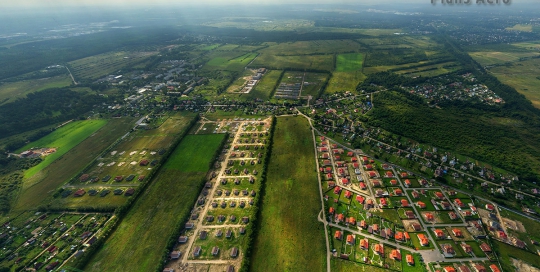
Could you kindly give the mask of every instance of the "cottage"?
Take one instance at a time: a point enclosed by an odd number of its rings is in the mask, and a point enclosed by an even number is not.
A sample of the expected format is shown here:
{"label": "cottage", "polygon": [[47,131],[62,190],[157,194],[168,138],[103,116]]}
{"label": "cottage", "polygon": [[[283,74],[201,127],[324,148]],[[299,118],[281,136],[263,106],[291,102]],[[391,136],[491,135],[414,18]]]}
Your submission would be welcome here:
{"label": "cottage", "polygon": [[485,206],[487,210],[492,211],[495,209],[494,205],[492,204],[486,204]]}
{"label": "cottage", "polygon": [[411,225],[415,232],[416,231],[421,231],[421,229],[422,229],[420,224],[416,222],[412,223]]}
{"label": "cottage", "polygon": [[401,261],[401,254],[399,250],[395,249],[391,251],[390,258],[394,260]]}
{"label": "cottage", "polygon": [[394,192],[395,195],[400,196],[404,193],[403,192],[401,189],[395,189]]}
{"label": "cottage", "polygon": [[364,182],[360,182],[359,185],[360,189],[365,190],[367,189],[367,187],[365,183]]}
{"label": "cottage", "polygon": [[420,241],[421,246],[427,246],[429,245],[429,241],[427,237],[422,233],[418,234],[417,235],[417,236]]}
{"label": "cottage", "polygon": [[212,252],[211,252],[213,256],[217,256],[219,253],[219,247],[215,246],[212,248]]}
{"label": "cottage", "polygon": [[435,229],[434,231],[436,235],[436,237],[440,239],[445,237],[445,236],[444,232],[440,229]]}
{"label": "cottage", "polygon": [[417,204],[419,208],[424,209],[426,208],[426,204],[424,202],[420,201],[418,201]]}
{"label": "cottage", "polygon": [[225,235],[226,238],[231,238],[232,236],[232,230],[230,229],[228,229]]}
{"label": "cottage", "polygon": [[413,266],[415,262],[414,263],[414,259],[412,255],[411,254],[407,254],[406,257],[406,261],[408,265]]}
{"label": "cottage", "polygon": [[455,253],[455,251],[453,247],[449,244],[442,244],[441,247],[444,253],[451,255],[454,255]]}
{"label": "cottage", "polygon": [[344,185],[348,185],[349,184],[349,180],[346,178],[342,178],[341,181],[343,184]]}
{"label": "cottage", "polygon": [[380,180],[372,180],[372,183],[373,187],[381,187],[381,183]]}
{"label": "cottage", "polygon": [[435,196],[440,200],[444,199],[444,194],[443,196],[442,192],[437,191],[436,193],[435,191]]}
{"label": "cottage", "polygon": [[444,271],[447,272],[456,272],[454,267],[448,266],[444,268]]}
{"label": "cottage", "polygon": [[84,189],[80,189],[76,191],[74,195],[74,197],[79,197],[83,196],[86,192]]}
{"label": "cottage", "polygon": [[201,248],[200,246],[196,246],[193,251],[193,257],[199,257],[201,253]]}
{"label": "cottage", "polygon": [[405,199],[401,199],[401,206],[404,207],[408,207],[409,205],[408,201]]}
{"label": "cottage", "polygon": [[492,272],[500,272],[500,269],[496,266],[498,265],[492,264],[489,266]]}
{"label": "cottage", "polygon": [[382,256],[384,255],[384,246],[381,244],[375,244],[374,248],[374,252],[379,255]]}
{"label": "cottage", "polygon": [[235,258],[239,255],[238,254],[239,251],[237,247],[233,247],[230,252],[230,257]]}
{"label": "cottage", "polygon": [[382,198],[380,199],[380,203],[383,207],[387,207],[388,205],[387,199],[386,198]]}
{"label": "cottage", "polygon": [[470,272],[470,269],[465,265],[460,265],[459,267],[458,265],[458,270],[461,272]]}
{"label": "cottage", "polygon": [[491,253],[491,248],[488,244],[484,242],[484,243],[481,244],[480,247],[483,252],[487,253]]}
{"label": "cottage", "polygon": [[343,232],[338,230],[335,232],[334,238],[338,240],[341,240],[342,238]]}
{"label": "cottage", "polygon": [[451,220],[456,220],[457,218],[457,214],[454,212],[449,212],[449,216]]}
{"label": "cottage", "polygon": [[367,238],[365,238],[361,240],[360,243],[360,248],[364,250],[367,250],[369,247],[369,243]]}
{"label": "cottage", "polygon": [[461,230],[456,228],[452,229],[452,231],[454,235],[454,236],[459,237],[463,237],[463,234]]}
{"label": "cottage", "polygon": [[392,179],[390,182],[390,183],[392,186],[396,186],[398,182],[396,181],[398,180]]}
{"label": "cottage", "polygon": [[170,258],[174,260],[179,259],[181,255],[181,252],[179,251],[172,251],[170,254]]}
{"label": "cottage", "polygon": [[394,237],[395,239],[395,240],[399,241],[403,241],[404,237],[403,236],[403,232],[399,231],[397,231]]}
{"label": "cottage", "polygon": [[487,272],[485,267],[482,265],[477,263],[473,265],[475,266],[473,267],[476,272]]}
{"label": "cottage", "polygon": [[472,249],[471,245],[465,243],[461,243],[463,244],[460,244],[465,253],[470,254],[472,253]]}
{"label": "cottage", "polygon": [[347,190],[346,190],[345,194],[345,198],[350,199],[352,196],[352,192]]}
{"label": "cottage", "polygon": [[424,216],[427,221],[434,221],[434,216],[433,214],[428,212],[429,213],[424,213]]}
{"label": "cottage", "polygon": [[187,242],[188,241],[188,237],[186,236],[180,236],[178,240],[179,243],[182,244]]}
{"label": "cottage", "polygon": [[349,245],[354,245],[355,241],[355,237],[352,235],[347,235],[346,242]]}
{"label": "cottage", "polygon": [[419,199],[419,193],[417,191],[413,191],[411,194],[413,198],[417,199],[418,197]]}
{"label": "cottage", "polygon": [[405,181],[404,182],[406,187],[410,187],[412,185],[410,180],[409,179],[405,179]]}
{"label": "cottage", "polygon": [[205,230],[204,230],[200,232],[199,237],[201,240],[205,240],[207,238],[208,232]]}
{"label": "cottage", "polygon": [[357,195],[356,197],[356,201],[357,200],[359,204],[363,204],[365,200],[365,198],[363,196],[359,195]]}
{"label": "cottage", "polygon": [[367,228],[367,224],[365,220],[361,220],[360,225],[359,223],[360,228],[365,229]]}
{"label": "cottage", "polygon": [[413,211],[409,210],[408,210],[404,212],[406,213],[405,214],[408,219],[414,219],[415,217],[415,213]]}

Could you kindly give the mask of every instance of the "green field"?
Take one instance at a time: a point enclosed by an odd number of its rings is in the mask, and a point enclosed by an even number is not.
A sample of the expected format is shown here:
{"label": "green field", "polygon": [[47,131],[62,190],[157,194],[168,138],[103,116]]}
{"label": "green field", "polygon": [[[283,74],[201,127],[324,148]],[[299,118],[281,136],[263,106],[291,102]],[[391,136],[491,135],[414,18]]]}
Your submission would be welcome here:
{"label": "green field", "polygon": [[529,60],[517,62],[507,66],[499,66],[491,68],[490,72],[498,78],[502,83],[507,84],[516,89],[520,93],[524,95],[527,99],[531,100],[533,104],[536,108],[540,108],[540,90],[538,90],[538,85],[540,81],[539,77],[540,73],[540,59],[531,59]]}
{"label": "green field", "polygon": [[45,157],[41,163],[25,171],[25,178],[29,178],[52,163],[54,161],[59,158],[81,142],[106,124],[108,120],[90,120],[88,121],[74,121],[56,130],[48,135],[17,150],[19,152],[35,147],[52,147],[57,148],[57,151]]}
{"label": "green field", "polygon": [[350,52],[359,50],[363,47],[358,43],[351,40],[319,40],[317,41],[303,41],[280,43],[265,43],[269,46],[259,51],[263,54],[278,55],[293,56],[297,55],[320,54],[330,54]]}
{"label": "green field", "polygon": [[189,135],[185,137],[172,153],[170,158],[159,172],[152,183],[135,203],[112,235],[105,242],[103,246],[94,256],[84,271],[155,271],[160,265],[160,261],[170,236],[174,233],[179,224],[189,213],[199,193],[200,184],[204,182],[206,173],[216,151],[226,134],[209,134],[207,135]]}
{"label": "green field", "polygon": [[336,60],[336,71],[339,72],[350,72],[357,71],[361,70],[363,62],[364,56],[363,54],[359,53],[349,53],[347,54],[341,54],[337,55]]}
{"label": "green field", "polygon": [[[251,264],[251,271],[325,271],[325,253],[324,230],[323,225],[317,221],[317,216],[320,210],[320,206],[312,138],[307,120],[300,117],[285,117],[277,119],[272,153],[269,163],[266,185],[261,208],[259,231],[254,243]],[[310,258],[305,258],[308,253]]]}
{"label": "green field", "polygon": [[69,86],[71,83],[71,78],[67,75],[57,76],[48,78],[32,80],[19,81],[11,83],[5,83],[0,85],[0,104],[11,102],[18,98],[24,98],[26,94],[39,91],[50,88],[57,88]]}
{"label": "green field", "polygon": [[14,211],[18,211],[36,208],[62,184],[78,173],[83,168],[94,160],[97,155],[101,153],[103,149],[107,147],[132,128],[134,119],[130,118],[123,118],[119,119],[111,119],[99,130],[91,137],[88,137],[62,156],[53,162],[47,167],[30,178],[24,181],[22,189],[17,201]]}
{"label": "green field", "polygon": [[331,271],[348,272],[382,272],[389,271],[383,268],[370,265],[367,265],[349,261],[342,260],[338,258],[332,258],[331,261]]}
{"label": "green field", "polygon": [[333,63],[333,55],[308,55],[286,56],[280,56],[272,54],[265,53],[261,53],[254,61],[250,66],[254,68],[261,67],[265,67],[271,69],[283,69],[287,68],[306,69],[322,70],[327,71],[332,71],[334,66]]}
{"label": "green field", "polygon": [[244,54],[236,52],[231,55],[234,57],[230,57],[231,53],[223,54],[219,56],[213,58],[207,62],[203,69],[209,70],[216,69],[227,70],[232,71],[236,71],[240,70],[249,64],[253,59],[257,57],[258,53],[244,53]]}
{"label": "green field", "polygon": [[365,75],[359,71],[354,72],[333,72],[325,92],[331,94],[340,92],[344,92],[348,91],[353,92],[355,91],[358,84],[365,79]]}
{"label": "green field", "polygon": [[72,73],[77,80],[82,79],[96,79],[114,73],[128,65],[133,65],[153,55],[157,54],[157,52],[133,52],[122,51],[118,52],[110,52],[96,55],[72,61],[68,63]]}

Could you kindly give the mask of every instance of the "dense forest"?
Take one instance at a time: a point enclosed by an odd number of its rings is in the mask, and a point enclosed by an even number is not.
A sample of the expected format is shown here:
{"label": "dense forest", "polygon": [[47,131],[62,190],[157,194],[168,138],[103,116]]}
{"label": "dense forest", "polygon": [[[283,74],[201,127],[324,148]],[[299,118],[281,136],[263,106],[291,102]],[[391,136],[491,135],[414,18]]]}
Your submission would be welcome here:
{"label": "dense forest", "polygon": [[76,92],[66,88],[54,88],[28,94],[26,98],[19,99],[13,102],[0,106],[0,138],[6,137],[60,122],[79,117],[83,114],[91,111],[94,105],[104,102],[106,99],[98,95],[81,92]]}

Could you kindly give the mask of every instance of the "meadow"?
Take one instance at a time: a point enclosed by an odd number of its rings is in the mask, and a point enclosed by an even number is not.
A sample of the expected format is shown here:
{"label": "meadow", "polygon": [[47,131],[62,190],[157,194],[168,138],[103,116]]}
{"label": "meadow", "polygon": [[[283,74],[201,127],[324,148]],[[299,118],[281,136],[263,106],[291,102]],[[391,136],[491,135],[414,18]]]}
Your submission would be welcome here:
{"label": "meadow", "polygon": [[361,45],[353,40],[320,40],[316,41],[303,41],[280,43],[264,43],[269,47],[259,50],[260,53],[265,54],[283,56],[310,55],[311,54],[330,54],[341,53],[356,52],[362,49]]}
{"label": "meadow", "polygon": [[253,68],[264,67],[271,69],[283,69],[287,68],[300,69],[306,69],[324,71],[332,71],[334,66],[333,55],[304,55],[286,56],[282,56],[265,53],[261,53],[253,62],[253,63],[249,66]]}
{"label": "meadow", "polygon": [[50,88],[59,88],[63,87],[70,86],[71,82],[71,78],[67,75],[57,76],[48,78],[31,80],[26,80],[14,82],[4,83],[0,85],[0,104],[11,102],[19,98],[24,98],[26,94],[39,91]]}
{"label": "meadow", "polygon": [[42,147],[46,147],[57,148],[56,152],[44,157],[42,162],[24,172],[25,178],[29,178],[46,167],[66,153],[85,139],[107,124],[107,120],[99,119],[101,120],[74,121],[58,129],[38,140],[30,143],[16,151],[16,153],[35,147],[41,148]]}
{"label": "meadow", "polygon": [[325,91],[325,93],[331,94],[341,92],[351,91],[351,92],[355,91],[358,84],[367,77],[360,71],[355,72],[333,72]]}
{"label": "meadow", "polygon": [[23,187],[18,197],[14,211],[19,211],[37,208],[40,204],[44,204],[44,200],[52,195],[58,187],[75,175],[95,159],[97,155],[132,128],[134,119],[130,118],[110,119],[106,124],[91,137],[87,138],[75,146],[69,151],[33,176],[31,178],[24,180]]}
{"label": "meadow", "polygon": [[68,63],[71,71],[76,79],[76,80],[85,79],[96,79],[118,71],[127,65],[133,65],[153,55],[157,54],[157,52],[129,52],[123,51],[115,52],[111,52],[100,54],[72,61]]}
{"label": "meadow", "polygon": [[[226,134],[208,134],[206,135],[187,135],[174,150],[170,158],[160,170],[152,183],[137,200],[114,232],[92,258],[84,271],[154,271],[159,267],[163,252],[166,248],[169,237],[175,232],[181,222],[189,213],[199,193],[200,186],[204,182],[206,174],[217,150]],[[135,245],[138,250],[133,250]]]}
{"label": "meadow", "polygon": [[510,65],[493,67],[489,71],[499,79],[502,83],[507,84],[514,88],[532,102],[536,108],[540,108],[540,92],[538,89],[538,85],[540,82],[540,59],[531,59],[529,60],[517,62]]}
{"label": "meadow", "polygon": [[350,53],[348,54],[341,54],[337,55],[336,60],[336,70],[334,71],[341,72],[352,72],[361,70],[363,62],[364,56],[363,54],[357,53]]}
{"label": "meadow", "polygon": [[[301,117],[284,117],[277,119],[271,156],[269,162],[267,179],[261,205],[259,230],[254,243],[250,270],[255,271],[323,271],[325,267],[325,256],[324,229],[322,224],[317,221],[317,216],[320,210],[317,175],[313,153],[313,144],[311,134],[307,120]],[[305,257],[306,252],[310,253],[310,258]]]}
{"label": "meadow", "polygon": [[253,59],[257,57],[258,53],[247,53],[229,52],[225,52],[227,53],[218,54],[205,64],[203,68],[205,70],[210,70],[215,69],[233,71],[238,71],[242,69],[248,65]]}

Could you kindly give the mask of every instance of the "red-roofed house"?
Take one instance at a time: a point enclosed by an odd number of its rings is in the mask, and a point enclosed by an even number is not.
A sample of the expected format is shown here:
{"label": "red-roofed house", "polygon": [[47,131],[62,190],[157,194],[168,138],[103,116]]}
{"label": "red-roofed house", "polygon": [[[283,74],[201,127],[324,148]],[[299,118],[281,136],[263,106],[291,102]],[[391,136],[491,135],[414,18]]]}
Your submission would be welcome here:
{"label": "red-roofed house", "polygon": [[414,191],[411,193],[412,197],[416,199],[417,198],[419,198],[419,193],[416,191]]}
{"label": "red-roofed house", "polygon": [[352,225],[355,225],[356,223],[356,219],[355,218],[351,216],[351,217],[348,218],[348,223]]}
{"label": "red-roofed house", "polygon": [[405,181],[404,182],[407,187],[411,186],[412,185],[410,180],[409,179],[405,179]]}
{"label": "red-roofed house", "polygon": [[492,211],[495,209],[494,205],[490,204],[486,204],[485,206],[487,210]]}
{"label": "red-roofed house", "polygon": [[463,237],[462,231],[459,229],[453,228],[455,229],[452,229],[453,234],[457,237]]}
{"label": "red-roofed house", "polygon": [[345,185],[349,184],[349,180],[346,178],[342,178],[341,180],[344,185]]}
{"label": "red-roofed house", "polygon": [[391,251],[390,257],[391,259],[400,261],[401,259],[401,254],[399,250],[395,249]]}
{"label": "red-roofed house", "polygon": [[486,253],[490,253],[491,252],[491,248],[488,244],[484,242],[484,243],[481,244],[480,247],[482,251]]}
{"label": "red-roofed house", "polygon": [[350,199],[352,196],[352,192],[347,190],[346,191],[344,195],[345,195],[345,198]]}
{"label": "red-roofed house", "polygon": [[385,207],[389,205],[388,204],[386,198],[381,198],[380,200],[380,204]]}
{"label": "red-roofed house", "polygon": [[422,209],[426,208],[426,204],[424,202],[420,201],[419,202],[418,200],[417,205]]}
{"label": "red-roofed house", "polygon": [[374,167],[370,164],[366,164],[368,165],[365,165],[365,169],[368,170],[372,170],[373,168]]}
{"label": "red-roofed house", "polygon": [[335,195],[336,194],[340,194],[342,190],[342,188],[340,187],[335,187],[334,190]]}
{"label": "red-roofed house", "polygon": [[492,272],[500,272],[500,269],[494,264],[492,264],[489,266]]}
{"label": "red-roofed house", "polygon": [[406,240],[410,240],[411,239],[409,233],[408,232],[404,232],[404,236]]}
{"label": "red-roofed house", "polygon": [[363,196],[359,195],[358,196],[357,194],[356,199],[360,204],[363,204],[365,200],[365,198]]}
{"label": "red-roofed house", "polygon": [[355,241],[355,239],[353,235],[348,235],[347,234],[346,243],[350,245],[354,245]]}
{"label": "red-roofed house", "polygon": [[443,231],[439,229],[435,229],[434,231],[437,237],[437,238],[441,239],[439,238],[444,238],[445,236]]}
{"label": "red-roofed house", "polygon": [[463,243],[461,244],[460,244],[462,248],[465,252],[465,253],[469,254],[472,253],[472,249],[471,245]]}
{"label": "red-roofed house", "polygon": [[396,186],[397,184],[397,180],[393,179],[390,181],[390,183],[391,185]]}
{"label": "red-roofed house", "polygon": [[384,246],[381,244],[375,244],[374,248],[374,252],[379,255],[383,256],[384,254]]}
{"label": "red-roofed house", "polygon": [[480,264],[474,264],[474,270],[477,272],[487,272],[484,266]]}
{"label": "red-roofed house", "polygon": [[400,189],[395,189],[394,192],[394,194],[399,196],[403,194],[403,191]]}
{"label": "red-roofed house", "polygon": [[377,175],[376,172],[372,171],[369,171],[368,174],[370,178],[374,178],[378,176]]}
{"label": "red-roofed house", "polygon": [[417,234],[418,239],[420,240],[420,244],[423,246],[427,246],[429,245],[429,241],[427,237],[424,234],[420,233],[421,234]]}
{"label": "red-roofed house", "polygon": [[404,240],[403,233],[404,232],[398,231],[397,231],[394,238],[396,238],[394,239],[398,241],[402,241]]}
{"label": "red-roofed house", "polygon": [[445,196],[441,193],[443,192],[435,192],[435,196],[439,199],[443,199],[444,197]]}
{"label": "red-roofed house", "polygon": [[335,239],[340,240],[342,239],[342,235],[343,235],[342,231],[337,230],[335,233],[334,237]]}
{"label": "red-roofed house", "polygon": [[412,255],[411,254],[407,254],[406,256],[406,260],[408,265],[413,266],[414,264],[414,259]]}
{"label": "red-roofed house", "polygon": [[343,222],[345,218],[343,214],[337,214],[336,217],[335,221],[338,223],[341,222]]}
{"label": "red-roofed house", "polygon": [[362,190],[366,190],[367,188],[366,184],[364,182],[360,182],[359,185],[359,186]]}
{"label": "red-roofed house", "polygon": [[409,205],[408,201],[405,199],[401,199],[401,206],[404,207],[408,207]]}
{"label": "red-roofed house", "polygon": [[424,216],[427,221],[434,221],[434,215],[431,213],[424,213]]}
{"label": "red-roofed house", "polygon": [[392,171],[388,171],[385,173],[385,177],[386,177],[390,178],[394,176],[393,172]]}
{"label": "red-roofed house", "polygon": [[366,250],[369,248],[369,243],[367,238],[363,239],[360,242],[360,248]]}
{"label": "red-roofed house", "polygon": [[448,266],[444,268],[444,271],[447,272],[456,272],[455,268],[450,266]]}
{"label": "red-roofed house", "polygon": [[333,215],[335,213],[335,209],[332,207],[330,207],[329,210],[329,214]]}

